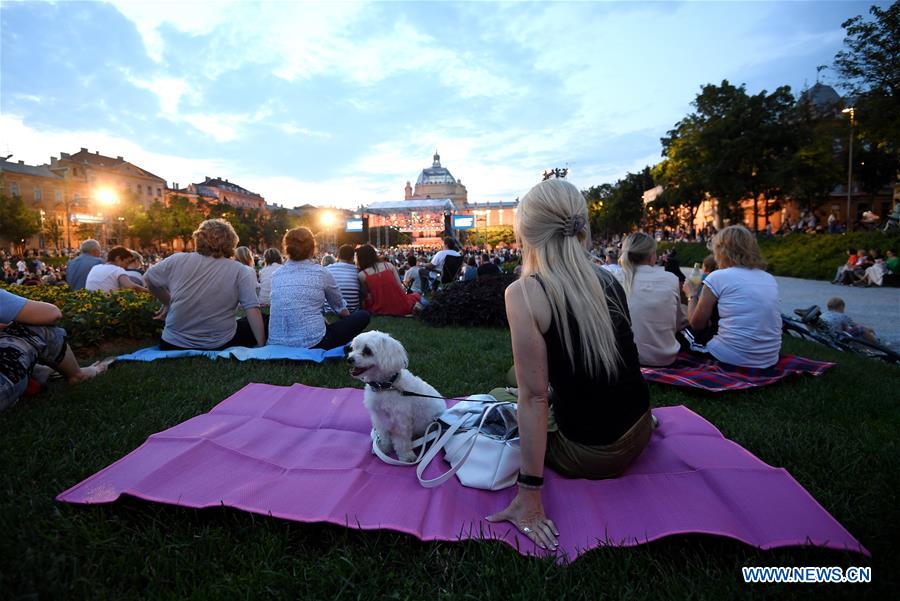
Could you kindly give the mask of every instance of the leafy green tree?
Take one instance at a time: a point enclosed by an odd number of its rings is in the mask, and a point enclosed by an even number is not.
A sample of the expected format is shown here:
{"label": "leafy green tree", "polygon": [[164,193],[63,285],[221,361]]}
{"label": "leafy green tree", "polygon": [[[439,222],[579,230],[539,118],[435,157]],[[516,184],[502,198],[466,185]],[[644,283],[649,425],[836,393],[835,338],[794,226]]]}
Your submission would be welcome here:
{"label": "leafy green tree", "polygon": [[856,99],[859,121],[863,137],[871,137],[876,144],[888,145],[895,154],[899,151],[900,137],[900,5],[900,4],[897,0],[885,9],[872,5],[869,11],[874,19],[866,22],[860,14],[841,24],[846,31],[845,48],[835,56],[835,65],[842,78],[841,84]]}
{"label": "leafy green tree", "polygon": [[143,246],[157,245],[162,246],[163,242],[170,240],[174,237],[174,228],[170,213],[165,205],[158,201],[154,201],[146,211],[135,208],[126,217],[129,235],[138,238]]}
{"label": "leafy green tree", "polygon": [[[673,183],[683,182],[684,190],[673,194],[684,194],[696,199],[695,191],[702,189],[718,199],[726,217],[736,220],[742,218],[741,201],[749,197],[754,201],[754,213],[758,215],[758,198],[761,193],[770,196],[780,194],[779,166],[793,151],[793,139],[790,122],[795,101],[788,86],[781,86],[770,94],[764,90],[753,96],[748,95],[744,85],[735,86],[724,80],[720,85],[706,84],[693,102],[695,111],[679,121],[662,141],[663,155],[676,161],[671,167]],[[755,218],[752,226],[758,227]]]}
{"label": "leafy green tree", "polygon": [[583,192],[587,201],[593,237],[608,239],[612,234],[630,231],[640,224],[644,213],[643,196],[644,192],[654,187],[654,181],[649,167],[645,167],[641,172],[629,173],[622,179],[613,184],[605,184],[594,186]]}
{"label": "leafy green tree", "polygon": [[178,238],[182,241],[185,249],[192,238],[192,234],[204,217],[200,209],[187,198],[182,196],[174,196],[170,201],[166,209],[168,230],[165,237]]}
{"label": "leafy green tree", "polygon": [[795,112],[796,116],[791,125],[791,130],[796,148],[789,158],[781,163],[777,176],[784,185],[785,192],[800,202],[801,206],[808,210],[814,210],[829,200],[830,194],[836,185],[840,183],[845,175],[845,169],[840,156],[834,149],[834,141],[841,138],[844,126],[832,113],[821,114],[805,96],[798,104]]}
{"label": "leafy green tree", "polygon": [[842,23],[846,31],[845,48],[835,56],[835,65],[842,78],[841,84],[854,98],[855,124],[858,129],[859,149],[855,152],[853,169],[857,180],[872,197],[883,187],[897,181],[900,164],[900,2],[894,2],[887,8],[871,7],[869,11],[874,19],[866,21],[860,14]]}
{"label": "leafy green tree", "polygon": [[501,243],[508,245],[514,244],[516,240],[514,228],[508,225],[496,225],[477,228],[469,231],[467,241],[470,244],[477,246],[489,245],[491,248],[496,247]]}
{"label": "leafy green tree", "polygon": [[40,231],[40,212],[29,208],[19,195],[9,196],[0,196],[0,232],[16,246],[22,245],[21,241],[26,240]]}
{"label": "leafy green tree", "polygon": [[55,247],[57,251],[60,249],[62,239],[64,235],[64,230],[62,222],[52,215],[50,215],[44,219],[43,226],[43,235],[47,241]]}
{"label": "leafy green tree", "polygon": [[663,192],[648,205],[648,209],[666,215],[666,221],[678,221],[677,216],[682,208],[687,213],[686,222],[692,224],[702,203],[707,197],[702,181],[702,172],[703,166],[697,155],[692,150],[694,136],[688,131],[684,136],[677,138],[665,152],[666,158],[655,166],[651,171],[654,182],[663,187]]}

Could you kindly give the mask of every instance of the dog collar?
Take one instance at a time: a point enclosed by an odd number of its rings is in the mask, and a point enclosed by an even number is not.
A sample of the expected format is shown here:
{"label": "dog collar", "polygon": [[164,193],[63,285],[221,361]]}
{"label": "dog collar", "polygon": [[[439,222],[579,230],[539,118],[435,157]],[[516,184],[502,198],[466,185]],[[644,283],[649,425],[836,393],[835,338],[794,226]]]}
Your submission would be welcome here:
{"label": "dog collar", "polygon": [[386,381],[378,382],[368,382],[367,384],[373,389],[379,391],[390,390],[397,379],[399,375],[399,371]]}

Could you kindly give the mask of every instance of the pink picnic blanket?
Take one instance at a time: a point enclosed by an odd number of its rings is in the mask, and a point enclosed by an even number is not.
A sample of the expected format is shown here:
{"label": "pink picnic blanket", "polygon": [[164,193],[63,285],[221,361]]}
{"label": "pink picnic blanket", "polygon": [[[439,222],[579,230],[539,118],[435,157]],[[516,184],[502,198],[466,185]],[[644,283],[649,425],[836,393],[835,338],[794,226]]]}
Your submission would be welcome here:
{"label": "pink picnic blanket", "polygon": [[[510,524],[490,524],[482,518],[506,507],[516,488],[495,492],[464,488],[455,478],[433,490],[419,486],[413,468],[386,465],[371,454],[370,421],[362,403],[363,390],[249,384],[210,411],[153,436],[133,452],[58,496],[59,501],[88,504],[114,502],[122,493],[147,500],[195,508],[225,506],[301,522],[326,522],[365,529],[393,529],[427,540],[494,539],[504,541],[524,554],[544,554]],[[783,469],[770,467],[724,436],[711,424],[683,406],[654,409],[660,423],[647,448],[622,477],[603,481],[569,480],[548,471],[544,493],[545,509],[560,530],[558,560],[574,560],[582,553],[599,545],[632,546],[675,534],[698,533],[728,536],[763,549],[808,544],[869,553]]]}

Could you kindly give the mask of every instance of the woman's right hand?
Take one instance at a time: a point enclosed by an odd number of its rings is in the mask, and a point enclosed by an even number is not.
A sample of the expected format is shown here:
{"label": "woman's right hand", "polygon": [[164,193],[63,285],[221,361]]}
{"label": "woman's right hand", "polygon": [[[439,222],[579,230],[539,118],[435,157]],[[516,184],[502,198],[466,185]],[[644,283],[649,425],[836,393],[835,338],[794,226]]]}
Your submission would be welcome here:
{"label": "woman's right hand", "polygon": [[165,321],[169,309],[168,305],[162,305],[158,311],[153,315],[152,319],[161,321]]}
{"label": "woman's right hand", "polygon": [[493,522],[509,521],[538,546],[545,549],[555,549],[558,545],[559,532],[553,522],[546,516],[542,503],[540,489],[531,489],[519,488],[518,494],[509,505],[502,511],[487,517],[486,521]]}
{"label": "woman's right hand", "polygon": [[696,296],[700,286],[694,283],[689,279],[685,279],[682,290],[687,298],[689,299]]}

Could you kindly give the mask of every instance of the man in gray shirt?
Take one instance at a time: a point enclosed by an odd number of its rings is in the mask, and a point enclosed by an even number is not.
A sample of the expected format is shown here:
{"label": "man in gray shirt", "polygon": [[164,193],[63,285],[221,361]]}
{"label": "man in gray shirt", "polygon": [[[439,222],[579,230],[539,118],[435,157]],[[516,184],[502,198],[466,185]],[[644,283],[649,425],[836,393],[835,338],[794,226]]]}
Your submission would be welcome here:
{"label": "man in gray shirt", "polygon": [[78,257],[69,261],[66,270],[66,280],[71,290],[77,290],[85,288],[86,281],[88,274],[94,266],[104,263],[100,257],[101,253],[101,248],[99,242],[92,239],[88,239],[83,242],[80,247],[81,253]]}

